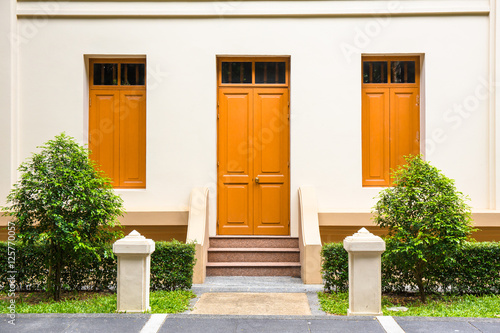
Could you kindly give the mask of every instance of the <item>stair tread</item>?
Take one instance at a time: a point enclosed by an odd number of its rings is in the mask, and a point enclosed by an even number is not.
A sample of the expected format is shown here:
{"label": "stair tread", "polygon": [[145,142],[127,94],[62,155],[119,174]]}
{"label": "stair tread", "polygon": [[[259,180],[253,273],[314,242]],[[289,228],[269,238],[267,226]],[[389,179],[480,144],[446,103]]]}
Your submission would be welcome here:
{"label": "stair tread", "polygon": [[300,252],[300,248],[260,248],[256,247],[258,248],[209,248],[208,251],[213,252]]}
{"label": "stair tread", "polygon": [[290,267],[292,266],[296,267],[300,267],[300,262],[207,262],[207,267]]}
{"label": "stair tread", "polygon": [[298,237],[286,236],[278,236],[258,235],[219,235],[215,236],[208,237],[211,239],[226,239],[230,238],[230,239],[234,238],[243,239],[298,239]]}

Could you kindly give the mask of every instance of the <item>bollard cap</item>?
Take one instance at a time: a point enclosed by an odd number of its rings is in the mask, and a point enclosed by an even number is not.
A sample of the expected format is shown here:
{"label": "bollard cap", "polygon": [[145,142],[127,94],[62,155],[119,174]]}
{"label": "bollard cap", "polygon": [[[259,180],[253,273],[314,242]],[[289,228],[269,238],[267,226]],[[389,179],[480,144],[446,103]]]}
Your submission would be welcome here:
{"label": "bollard cap", "polygon": [[144,255],[151,254],[155,249],[155,243],[152,239],[147,239],[134,229],[130,234],[123,238],[116,241],[113,245],[113,252],[116,254],[131,254]]}
{"label": "bollard cap", "polygon": [[351,236],[346,237],[343,242],[345,250],[348,252],[380,252],[380,253],[385,251],[385,243],[382,238],[371,233],[365,228],[361,228],[358,232]]}

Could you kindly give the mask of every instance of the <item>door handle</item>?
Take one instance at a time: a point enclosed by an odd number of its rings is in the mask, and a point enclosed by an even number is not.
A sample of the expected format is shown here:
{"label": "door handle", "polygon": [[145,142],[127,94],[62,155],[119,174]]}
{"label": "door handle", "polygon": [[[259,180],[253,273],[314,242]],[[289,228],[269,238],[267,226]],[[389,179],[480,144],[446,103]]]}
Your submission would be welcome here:
{"label": "door handle", "polygon": [[256,183],[259,183],[260,181],[258,177],[256,177],[255,180]]}

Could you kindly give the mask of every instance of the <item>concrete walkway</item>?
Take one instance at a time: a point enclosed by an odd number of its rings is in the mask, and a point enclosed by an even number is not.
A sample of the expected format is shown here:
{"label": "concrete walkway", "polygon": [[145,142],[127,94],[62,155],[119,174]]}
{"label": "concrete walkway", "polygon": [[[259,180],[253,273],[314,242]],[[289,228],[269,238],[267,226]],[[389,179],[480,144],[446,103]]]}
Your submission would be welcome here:
{"label": "concrete walkway", "polygon": [[[337,332],[352,333],[427,333],[500,333],[500,319],[478,318],[440,318],[383,316],[379,317],[352,317],[328,315],[320,310],[316,292],[322,290],[322,286],[303,285],[300,279],[291,278],[253,277],[208,277],[204,285],[193,285],[193,292],[199,296],[190,303],[192,310],[181,314],[51,314],[16,314],[15,326],[10,324],[8,315],[0,315],[0,332],[40,332],[47,333],[88,332],[121,333],[134,332],[149,333],[166,332],[179,333],[183,332],[220,333],[232,332],[267,333]],[[234,307],[220,307],[217,314],[197,314],[203,305],[197,302],[212,294],[216,300],[229,299]],[[291,302],[301,302],[301,306],[309,306],[310,315],[302,315],[303,309],[298,312]],[[259,307],[256,299],[261,301],[264,296],[265,307]],[[233,313],[247,313],[239,315],[220,314],[229,311]],[[284,315],[271,315],[275,310]],[[212,298],[211,307],[218,307]],[[287,315],[287,313],[297,313],[300,315]],[[291,298],[285,297],[288,292]],[[268,311],[272,306],[274,311]],[[265,299],[267,293],[269,300]]]}
{"label": "concrete walkway", "polygon": [[147,333],[166,332],[179,333],[183,332],[220,333],[279,333],[283,332],[292,333],[324,333],[328,332],[351,333],[402,333],[496,333],[500,332],[500,319],[466,318],[437,318],[415,317],[356,317],[334,316],[238,316],[179,314],[174,315],[156,314],[16,314],[16,325],[11,325],[6,322],[10,319],[3,313],[0,317],[0,332],[31,333],[39,332],[44,333],[92,332],[101,333]]}
{"label": "concrete walkway", "polygon": [[[238,300],[233,298],[232,302],[234,309],[230,312],[222,312],[220,311],[216,314],[225,314],[230,315],[240,308],[242,310],[237,314],[248,315],[285,314],[292,315],[297,314],[295,307],[288,302],[276,302],[276,297],[269,295],[270,302],[262,302],[262,307],[255,307],[248,303],[243,299],[245,294],[252,293],[263,294],[303,294],[308,304],[310,311],[306,315],[327,315],[319,307],[317,292],[323,290],[323,285],[307,285],[303,284],[300,278],[284,277],[207,277],[204,284],[197,284],[193,285],[192,290],[198,297],[192,301],[191,306],[194,310],[194,313],[209,313],[204,311],[198,311],[199,299],[204,294],[225,293],[230,293],[233,295],[241,295],[242,299]],[[272,300],[274,307],[272,313],[265,311],[266,307]],[[247,304],[251,306],[257,311],[249,313]],[[221,307],[216,310],[222,310]]]}

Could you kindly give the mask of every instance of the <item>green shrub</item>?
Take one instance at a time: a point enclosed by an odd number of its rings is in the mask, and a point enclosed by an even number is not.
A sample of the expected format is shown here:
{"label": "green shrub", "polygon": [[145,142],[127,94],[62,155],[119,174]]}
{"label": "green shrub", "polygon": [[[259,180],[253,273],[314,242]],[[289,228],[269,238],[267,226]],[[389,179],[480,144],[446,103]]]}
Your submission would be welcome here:
{"label": "green shrub", "polygon": [[432,291],[433,287],[431,283],[433,271],[444,269],[450,259],[449,254],[465,241],[472,231],[470,206],[466,205],[464,195],[456,190],[453,180],[446,177],[436,168],[423,160],[421,156],[406,156],[407,164],[400,166],[393,172],[394,186],[382,190],[379,194],[379,199],[375,207],[375,223],[379,226],[388,229],[387,248],[388,256],[393,255],[398,264],[398,268],[403,272],[408,272],[409,283],[418,287],[421,299],[425,301],[426,292]]}
{"label": "green shrub", "polygon": [[[79,257],[70,257],[65,261],[69,264],[61,269],[61,290],[104,290],[113,289],[116,284],[116,260],[111,250],[111,245],[105,244],[95,252],[100,256],[96,257],[94,252],[80,251]],[[47,244],[28,244],[16,243],[16,250],[17,254],[14,268],[16,272],[16,286],[18,290],[26,291],[29,290],[48,290],[48,285],[47,281],[48,269],[44,263],[48,255]],[[5,287],[7,279],[10,275],[7,270],[7,262],[0,255],[0,286]],[[7,251],[7,242],[0,242],[0,251]]]}
{"label": "green shrub", "polygon": [[113,231],[119,224],[117,217],[122,214],[122,199],[114,193],[110,182],[89,157],[89,151],[75,142],[75,140],[63,133],[41,147],[41,151],[32,155],[30,159],[20,165],[18,170],[22,173],[19,180],[14,186],[7,198],[8,206],[3,208],[7,215],[13,217],[8,226],[17,232],[17,241],[21,244],[32,245],[43,244],[46,252],[36,260],[43,260],[47,268],[37,272],[46,276],[48,290],[52,293],[55,300],[59,300],[61,289],[63,285],[63,271],[66,267],[72,270],[80,270],[73,264],[81,264],[78,258],[94,255],[99,261],[101,253],[102,246],[121,236],[121,231]]}
{"label": "green shrub", "polygon": [[452,293],[461,294],[486,294],[493,293],[500,294],[500,242],[467,242],[449,254],[452,258],[452,264],[447,266],[444,270],[439,270],[434,273],[436,279],[444,289]]}
{"label": "green shrub", "polygon": [[174,240],[171,242],[157,242],[155,246],[156,248],[151,257],[152,264],[151,267],[151,290],[165,290],[188,289],[192,286],[193,269],[195,264],[195,245],[182,243],[178,241]]}
{"label": "green shrub", "polygon": [[[500,294],[500,242],[465,242],[457,247],[454,251],[448,253],[449,260],[437,269],[430,271],[427,283],[428,291],[456,294]],[[348,291],[348,254],[343,248],[343,243],[330,243],[324,245],[322,251],[324,284],[327,291]],[[382,256],[382,291],[387,292],[402,292],[418,290],[410,272],[406,270],[405,257],[401,252],[385,251]],[[387,250],[392,245],[388,243]]]}
{"label": "green shrub", "polygon": [[322,272],[325,286],[325,290],[329,291],[344,292],[348,290],[348,254],[343,247],[343,243],[331,243],[323,245],[321,253],[322,259]]}
{"label": "green shrub", "polygon": [[[81,256],[72,258],[68,266],[63,267],[61,274],[61,284],[63,290],[116,290],[117,265],[116,258],[111,250],[111,244],[106,244],[97,250],[100,259],[90,252],[81,252]],[[155,247],[151,260],[151,289],[161,290],[189,289],[192,284],[192,278],[195,259],[195,248],[193,244],[186,244],[176,241],[171,242],[156,242]],[[46,244],[25,245],[19,243],[15,246],[17,254],[15,263],[16,277],[16,286],[18,290],[47,290],[47,275],[48,271],[43,262],[48,253]],[[7,280],[10,276],[7,255],[0,255],[0,289],[9,289]],[[7,253],[7,242],[0,242],[0,253]]]}
{"label": "green shrub", "polygon": [[81,290],[83,289],[97,291],[107,290],[116,288],[117,269],[116,258],[112,251],[112,244],[104,244],[98,251],[100,260],[95,257],[92,253],[84,252],[77,258],[75,258],[74,264],[67,266],[62,275],[65,289],[70,290]]}
{"label": "green shrub", "polygon": [[[391,251],[392,243],[386,239],[386,250],[382,255],[381,269],[382,271],[382,292],[394,292],[399,293],[407,291],[419,290],[412,277],[412,273],[407,269],[407,265],[405,262],[406,258],[404,253],[397,251]],[[429,286],[431,282],[427,281]]]}
{"label": "green shrub", "polygon": [[[44,262],[46,253],[44,247],[38,246],[23,247],[18,242],[17,244],[10,242],[10,250],[9,248],[8,242],[0,242],[0,285],[3,290],[6,286],[8,290],[7,278],[11,278],[12,273],[9,272],[17,272],[14,274],[15,280],[16,288],[20,290],[25,290],[33,288],[33,290],[38,290],[43,289],[47,282],[46,278],[48,274],[48,270]],[[7,260],[7,256],[8,250],[16,252],[15,261],[8,263]]]}

